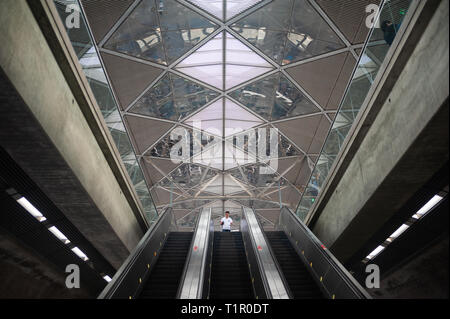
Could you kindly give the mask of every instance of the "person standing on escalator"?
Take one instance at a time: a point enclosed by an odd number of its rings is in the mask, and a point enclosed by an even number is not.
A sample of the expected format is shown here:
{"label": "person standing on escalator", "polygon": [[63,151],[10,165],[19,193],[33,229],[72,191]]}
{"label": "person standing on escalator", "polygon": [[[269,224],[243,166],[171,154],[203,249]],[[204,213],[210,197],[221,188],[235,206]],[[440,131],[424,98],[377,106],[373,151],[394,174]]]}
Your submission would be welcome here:
{"label": "person standing on escalator", "polygon": [[225,212],[225,218],[224,216],[221,220],[222,231],[225,232],[231,232],[231,226],[233,223],[233,221],[230,216],[230,212],[228,211]]}

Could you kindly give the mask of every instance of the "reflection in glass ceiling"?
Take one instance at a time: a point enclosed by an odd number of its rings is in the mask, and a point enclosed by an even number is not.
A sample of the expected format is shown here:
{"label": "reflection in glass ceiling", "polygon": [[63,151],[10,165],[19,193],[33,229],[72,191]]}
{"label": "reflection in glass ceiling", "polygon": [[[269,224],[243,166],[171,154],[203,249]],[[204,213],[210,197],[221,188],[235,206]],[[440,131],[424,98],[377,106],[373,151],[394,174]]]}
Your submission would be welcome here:
{"label": "reflection in glass ceiling", "polygon": [[228,137],[262,124],[263,121],[251,113],[230,100],[228,99],[220,99],[205,109],[186,120],[185,123],[191,125],[196,129],[203,130],[211,134],[224,137]]}
{"label": "reflection in glass ceiling", "polygon": [[[142,73],[131,77],[126,71],[126,65],[120,65],[121,72],[113,72],[118,65],[106,65],[107,75],[89,69],[89,65],[97,65],[101,62],[87,51],[82,59],[90,78],[103,84],[119,74],[125,79],[143,79],[152,78],[151,82],[139,83],[144,89],[124,111],[113,109],[103,115],[116,139],[128,140],[120,150],[130,172],[141,163],[154,201],[159,211],[172,204],[181,227],[192,226],[201,207],[209,204],[219,216],[225,208],[238,210],[239,205],[253,206],[258,209],[274,211],[282,204],[295,208],[310,176],[319,154],[310,153],[296,143],[296,129],[305,139],[323,145],[323,127],[329,128],[337,111],[326,111],[326,105],[320,105],[309,92],[286,72],[291,68],[345,52],[356,55],[355,47],[346,46],[347,41],[313,0],[141,0],[135,2],[99,43],[98,48],[100,52],[121,57],[123,62],[131,61],[142,65]],[[268,146],[264,160],[256,150],[263,139],[269,145],[270,129],[278,128],[278,149],[273,151]],[[189,141],[187,149],[180,148],[176,154],[185,161],[171,161],[171,153],[178,144]],[[346,116],[338,116],[334,127],[343,130],[348,129]],[[278,161],[278,167],[272,167],[268,160]],[[371,64],[368,59],[365,72],[370,72]],[[144,76],[153,69],[156,76]],[[342,80],[338,71],[334,82]],[[121,90],[121,86],[112,88],[117,92]],[[143,142],[145,147],[136,147]],[[317,120],[323,118],[324,124]]]}
{"label": "reflection in glass ceiling", "polygon": [[126,54],[161,64],[167,65],[179,58],[214,31],[218,27],[206,18],[205,18],[175,1],[143,0],[112,36],[104,47]]}
{"label": "reflection in glass ceiling", "polygon": [[315,113],[320,111],[296,86],[280,73],[266,77],[259,81],[250,84],[237,90],[230,94],[234,99],[238,101],[264,118],[269,121],[276,121],[282,119],[303,115]]}
{"label": "reflection in glass ceiling", "polygon": [[228,1],[220,0],[188,0],[188,1],[204,10],[209,13],[222,20],[228,20],[232,18],[242,12],[243,12],[252,6],[262,1],[263,0],[226,0]]}
{"label": "reflection in glass ceiling", "polygon": [[177,121],[182,119],[189,115],[218,97],[219,93],[215,92],[189,80],[173,74],[166,74],[161,80],[141,97],[131,109],[130,112],[156,118],[167,119]]}
{"label": "reflection in glass ceiling", "polygon": [[273,67],[268,62],[230,34],[225,32],[226,34],[220,33],[177,65],[177,70],[210,85],[222,90],[227,90],[270,71]]}
{"label": "reflection in glass ceiling", "polygon": [[310,57],[339,49],[345,46],[341,39],[338,36],[307,0],[284,0],[282,1],[274,1],[239,21],[232,26],[233,29],[267,55],[274,59],[278,63],[284,65]]}

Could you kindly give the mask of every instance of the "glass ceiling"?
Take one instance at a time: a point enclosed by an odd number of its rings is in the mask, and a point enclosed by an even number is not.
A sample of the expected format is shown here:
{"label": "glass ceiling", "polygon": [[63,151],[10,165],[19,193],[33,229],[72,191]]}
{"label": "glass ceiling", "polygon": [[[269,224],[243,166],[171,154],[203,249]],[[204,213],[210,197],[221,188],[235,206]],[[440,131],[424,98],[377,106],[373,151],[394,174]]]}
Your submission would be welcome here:
{"label": "glass ceiling", "polygon": [[[323,91],[344,95],[335,88],[318,88],[312,93],[304,89],[289,71],[345,52],[357,58],[356,50],[363,45],[351,45],[324,11],[312,0],[142,0],[134,3],[121,17],[103,39],[96,39],[98,52],[122,58],[122,65],[105,64],[106,74],[92,72],[88,77],[102,82],[123,83],[112,87],[116,97],[136,83],[145,88],[130,104],[104,115],[114,135],[122,135],[132,143],[132,150],[122,150],[129,153],[130,167],[145,167],[148,174],[144,174],[158,211],[172,205],[186,225],[195,223],[194,215],[205,205],[212,205],[217,209],[243,204],[253,205],[261,209],[277,209],[281,203],[295,209],[300,200],[319,154],[308,152],[311,144],[322,145],[336,117],[335,127],[347,127],[347,118],[319,104],[314,94]],[[268,149],[264,159],[254,151],[258,142],[270,140],[270,129],[277,129],[277,149]],[[185,162],[172,162],[171,151],[184,140],[189,141],[188,149],[180,149],[177,154],[186,158]],[[139,63],[142,67],[141,74],[128,74],[127,63]],[[335,83],[350,80],[339,75],[343,65],[336,65]],[[86,51],[82,64],[99,64]],[[79,0],[83,6],[89,6],[89,0]],[[156,76],[144,76],[152,70]],[[279,162],[274,168],[272,161]]]}
{"label": "glass ceiling", "polygon": [[262,1],[262,0],[207,0],[188,0],[193,4],[199,7],[209,13],[222,20],[228,20],[232,18],[238,14],[246,10],[252,6]]}
{"label": "glass ceiling", "polygon": [[272,70],[272,66],[263,58],[254,52],[248,47],[227,32],[220,33],[177,65],[177,70],[183,73],[215,87],[221,90],[227,90],[238,85]]}

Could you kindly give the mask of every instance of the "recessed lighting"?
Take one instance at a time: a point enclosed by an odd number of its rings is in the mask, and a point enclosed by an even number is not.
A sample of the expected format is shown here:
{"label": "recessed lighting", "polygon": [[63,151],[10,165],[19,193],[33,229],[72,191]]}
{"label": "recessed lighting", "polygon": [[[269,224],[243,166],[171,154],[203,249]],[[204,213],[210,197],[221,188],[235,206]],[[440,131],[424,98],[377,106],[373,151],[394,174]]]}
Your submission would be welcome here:
{"label": "recessed lighting", "polygon": [[443,198],[443,197],[439,195],[436,195],[428,201],[423,207],[412,216],[415,219],[419,219],[426,215],[429,211],[439,203]]}
{"label": "recessed lighting", "polygon": [[366,258],[370,260],[372,259],[382,252],[385,248],[386,247],[379,245],[381,246],[379,246],[369,254]]}
{"label": "recessed lighting", "polygon": [[59,229],[54,226],[51,227],[47,229],[52,233],[60,240],[65,244],[69,244],[70,242],[66,236],[60,231],[59,230]]}
{"label": "recessed lighting", "polygon": [[75,247],[71,249],[75,254],[83,260],[86,261],[90,259],[77,247]]}
{"label": "recessed lighting", "polygon": [[42,222],[46,220],[46,219],[41,212],[28,201],[25,197],[22,197],[17,200],[17,202],[24,208],[34,217],[40,222]]}
{"label": "recessed lighting", "polygon": [[392,241],[397,238],[404,232],[409,228],[409,226],[405,224],[404,224],[398,228],[394,233],[389,236],[388,241]]}
{"label": "recessed lighting", "polygon": [[104,278],[103,279],[108,282],[110,282],[112,279],[110,276],[106,275],[102,277]]}

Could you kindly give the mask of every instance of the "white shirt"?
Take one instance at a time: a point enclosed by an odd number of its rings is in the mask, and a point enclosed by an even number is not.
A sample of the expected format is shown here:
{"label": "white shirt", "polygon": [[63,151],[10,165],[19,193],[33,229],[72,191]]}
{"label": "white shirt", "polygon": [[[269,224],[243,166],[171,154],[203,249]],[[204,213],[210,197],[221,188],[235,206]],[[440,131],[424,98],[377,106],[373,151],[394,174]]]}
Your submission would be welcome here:
{"label": "white shirt", "polygon": [[221,224],[223,221],[223,229],[226,230],[231,230],[231,225],[233,221],[229,216],[229,218],[223,217],[221,220]]}

